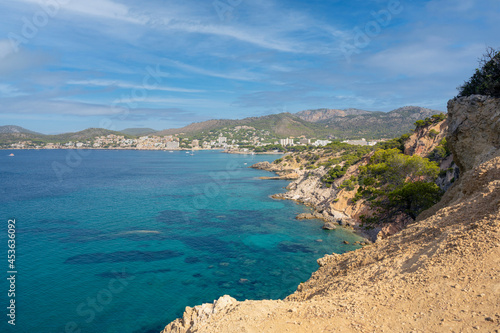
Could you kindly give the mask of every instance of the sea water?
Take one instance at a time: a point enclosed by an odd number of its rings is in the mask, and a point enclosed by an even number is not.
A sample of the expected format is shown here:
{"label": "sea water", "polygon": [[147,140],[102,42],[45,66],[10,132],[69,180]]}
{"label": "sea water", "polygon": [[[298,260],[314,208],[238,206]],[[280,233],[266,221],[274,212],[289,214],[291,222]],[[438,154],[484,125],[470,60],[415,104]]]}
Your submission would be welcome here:
{"label": "sea water", "polygon": [[[1,306],[0,332],[158,332],[171,321],[182,315],[185,307],[213,301],[226,293],[237,299],[281,299],[291,293],[317,269],[316,260],[327,253],[342,253],[357,248],[342,242],[360,240],[358,236],[341,229],[326,232],[318,220],[295,220],[297,214],[308,212],[308,208],[290,201],[274,200],[269,196],[284,191],[288,181],[258,179],[262,176],[272,176],[269,172],[248,168],[252,164],[262,161],[274,161],[279,155],[235,155],[214,151],[185,152],[108,150],[23,150],[7,151],[0,151],[0,209],[1,215],[0,252],[4,254],[0,267],[3,277],[0,282]],[[7,279],[8,219],[16,220],[16,241],[15,326],[8,324],[9,286]]]}

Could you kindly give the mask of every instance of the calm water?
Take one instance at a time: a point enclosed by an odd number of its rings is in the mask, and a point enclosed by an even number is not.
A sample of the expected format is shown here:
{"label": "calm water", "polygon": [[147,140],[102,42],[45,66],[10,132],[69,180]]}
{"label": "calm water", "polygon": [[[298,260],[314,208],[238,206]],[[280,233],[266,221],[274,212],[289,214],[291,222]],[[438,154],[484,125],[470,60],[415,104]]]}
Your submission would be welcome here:
{"label": "calm water", "polygon": [[[84,156],[65,150],[13,151],[15,157],[9,157],[10,151],[0,151],[0,208],[3,230],[0,234],[0,252],[7,253],[7,219],[16,218],[16,270],[16,327],[8,326],[6,313],[8,284],[6,278],[2,278],[0,284],[2,298],[0,332],[7,332],[98,332],[157,332],[172,320],[181,315],[185,307],[212,301],[227,293],[238,299],[282,298],[289,294],[317,268],[316,259],[327,253],[351,251],[355,246],[342,244],[343,240],[356,241],[358,237],[342,230],[323,231],[321,221],[298,221],[293,218],[308,209],[293,202],[272,200],[269,195],[283,191],[288,182],[259,180],[259,176],[270,176],[268,172],[248,168],[251,164],[265,160],[272,161],[280,156],[264,155],[250,156],[225,154],[218,152],[197,152],[192,156],[183,152],[135,151],[88,151]],[[7,258],[3,256],[2,275],[7,276]]]}

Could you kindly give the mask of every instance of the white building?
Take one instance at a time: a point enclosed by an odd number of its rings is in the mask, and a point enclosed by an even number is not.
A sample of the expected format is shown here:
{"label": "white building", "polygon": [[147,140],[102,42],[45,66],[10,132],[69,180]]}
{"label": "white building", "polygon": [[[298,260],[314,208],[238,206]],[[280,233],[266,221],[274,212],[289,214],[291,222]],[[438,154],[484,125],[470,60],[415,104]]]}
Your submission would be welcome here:
{"label": "white building", "polygon": [[346,140],[342,142],[345,143],[352,145],[370,146],[374,146],[377,142],[376,141],[372,141],[370,142],[365,140],[367,139],[363,138],[360,140]]}
{"label": "white building", "polygon": [[304,138],[300,139],[300,144],[306,144],[304,145],[310,144],[311,140],[309,139]]}
{"label": "white building", "polygon": [[328,140],[318,140],[314,142],[313,145],[318,147],[319,146],[324,146],[332,142]]}
{"label": "white building", "polygon": [[294,144],[294,140],[289,138],[285,138],[287,139],[280,139],[280,145],[285,146],[293,146]]}
{"label": "white building", "polygon": [[166,144],[166,148],[169,149],[179,149],[179,142],[177,141],[170,141],[172,142],[167,142]]}

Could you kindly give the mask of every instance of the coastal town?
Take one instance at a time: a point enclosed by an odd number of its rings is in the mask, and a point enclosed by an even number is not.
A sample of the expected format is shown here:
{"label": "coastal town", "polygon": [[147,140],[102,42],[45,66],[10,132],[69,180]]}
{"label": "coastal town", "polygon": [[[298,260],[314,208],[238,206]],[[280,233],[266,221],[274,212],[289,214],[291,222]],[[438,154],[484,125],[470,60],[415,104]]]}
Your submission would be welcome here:
{"label": "coastal town", "polygon": [[[275,151],[285,147],[308,146],[324,146],[336,139],[332,137],[325,139],[308,138],[304,135],[299,137],[277,138],[271,137],[267,131],[258,131],[251,127],[245,126],[238,126],[230,130],[209,133],[190,137],[180,134],[159,136],[154,134],[136,137],[126,135],[108,134],[88,139],[63,142],[44,142],[37,140],[20,140],[16,142],[0,144],[0,148],[7,149],[120,149],[143,150],[223,150],[231,152]],[[368,141],[364,138],[360,140],[345,140],[341,142],[353,145],[372,146],[383,140]]]}

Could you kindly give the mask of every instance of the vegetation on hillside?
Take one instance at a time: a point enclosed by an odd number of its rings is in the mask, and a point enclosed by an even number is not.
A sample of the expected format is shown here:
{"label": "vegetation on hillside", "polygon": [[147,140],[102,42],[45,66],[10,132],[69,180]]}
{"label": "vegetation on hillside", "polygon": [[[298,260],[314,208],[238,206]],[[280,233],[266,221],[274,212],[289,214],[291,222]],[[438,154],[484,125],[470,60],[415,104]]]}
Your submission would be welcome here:
{"label": "vegetation on hillside", "polygon": [[490,47],[479,61],[480,68],[477,68],[475,72],[471,78],[458,88],[459,92],[459,97],[474,95],[475,94],[496,97],[500,97],[500,51]]}
{"label": "vegetation on hillside", "polygon": [[418,120],[414,123],[415,127],[415,131],[421,128],[436,124],[442,121],[448,117],[443,113],[439,113],[441,114],[436,114],[426,118],[423,120]]}
{"label": "vegetation on hillside", "polygon": [[[367,227],[383,222],[406,221],[414,220],[422,211],[429,208],[440,200],[443,193],[435,182],[440,172],[439,163],[450,154],[446,139],[442,139],[439,144],[428,156],[422,157],[417,155],[411,156],[404,154],[404,144],[410,138],[411,132],[394,139],[379,143],[375,147],[359,146],[352,146],[337,142],[327,145],[325,149],[338,152],[338,156],[334,158],[329,158],[327,162],[318,163],[313,160],[307,162],[316,165],[322,165],[329,168],[322,180],[326,187],[331,187],[335,181],[344,177],[343,182],[338,185],[338,189],[344,189],[350,191],[357,189],[353,202],[364,199],[372,209],[372,215],[360,217]],[[446,114],[440,113],[415,123],[415,131],[425,129],[442,121],[446,118]],[[359,166],[358,173],[348,178],[345,177],[349,167],[361,161],[363,158],[368,159],[368,164]],[[428,135],[433,138],[440,133],[430,130]],[[316,160],[321,159],[317,155]]]}
{"label": "vegetation on hillside", "polygon": [[327,150],[339,152],[339,157],[329,159],[328,162],[323,163],[322,165],[330,168],[322,179],[323,182],[328,188],[338,179],[345,175],[349,167],[359,162],[367,154],[374,150],[374,147],[370,146],[356,146],[338,142],[334,142],[327,145],[324,150]]}
{"label": "vegetation on hillside", "polygon": [[390,222],[399,217],[415,219],[422,211],[429,208],[440,200],[443,191],[434,183],[439,173],[439,167],[436,163],[417,155],[411,156],[403,154],[397,149],[381,150],[375,152],[367,166],[361,166],[358,180],[359,186],[356,199],[365,198],[374,210],[373,215],[369,217],[365,216],[362,217],[363,222],[371,223],[376,222]]}

